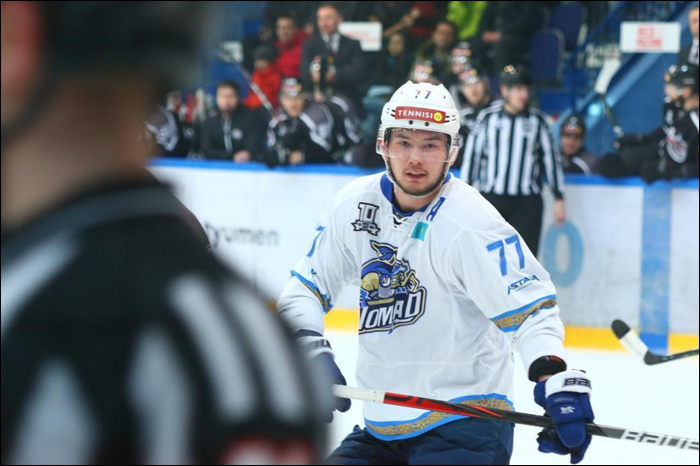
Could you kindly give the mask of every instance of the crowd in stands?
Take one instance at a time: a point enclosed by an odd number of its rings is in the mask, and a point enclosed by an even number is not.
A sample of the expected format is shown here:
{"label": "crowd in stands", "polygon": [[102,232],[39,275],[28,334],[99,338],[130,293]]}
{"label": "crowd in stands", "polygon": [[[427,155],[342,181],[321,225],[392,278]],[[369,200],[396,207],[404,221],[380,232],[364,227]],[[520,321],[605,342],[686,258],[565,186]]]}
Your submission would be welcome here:
{"label": "crowd in stands", "polygon": [[[188,116],[189,124],[183,124],[171,110],[160,107],[146,129],[161,155],[232,161],[237,163],[262,162],[270,166],[305,164],[350,164],[370,167],[384,164],[374,151],[380,109],[395,90],[407,81],[443,84],[450,90],[462,113],[461,149],[456,168],[462,163],[467,137],[474,129],[479,113],[501,100],[500,87],[492,85],[504,68],[528,66],[530,40],[542,28],[550,9],[563,2],[432,2],[414,1],[350,2],[283,2],[269,1],[258,34],[245,38],[243,63],[250,87],[244,100],[239,85],[232,81],[220,82],[213,100],[200,99],[197,114]],[[583,117],[573,116],[562,123],[560,133],[562,164],[565,172],[588,174],[602,173],[607,176],[637,175],[639,167],[625,167],[619,154],[609,154],[601,165],[601,154],[591,155],[584,146],[586,129]],[[383,44],[379,53],[364,53],[359,42],[341,34],[339,29],[342,21],[374,21],[382,24]],[[679,61],[697,75],[698,48],[697,13],[697,7],[690,13],[690,26],[695,41],[680,52]],[[664,111],[667,119],[688,117],[692,121],[697,92],[691,83],[686,97],[681,82],[679,93],[668,98],[686,109],[675,117],[668,117],[668,107]],[[670,138],[668,128],[647,141],[647,153],[656,151],[663,159],[662,141]],[[697,172],[697,122],[695,123],[695,149],[683,158],[696,168],[683,171],[691,176]],[[622,150],[630,146],[630,137],[617,144]],[[609,2],[579,2],[583,4],[604,4]]]}

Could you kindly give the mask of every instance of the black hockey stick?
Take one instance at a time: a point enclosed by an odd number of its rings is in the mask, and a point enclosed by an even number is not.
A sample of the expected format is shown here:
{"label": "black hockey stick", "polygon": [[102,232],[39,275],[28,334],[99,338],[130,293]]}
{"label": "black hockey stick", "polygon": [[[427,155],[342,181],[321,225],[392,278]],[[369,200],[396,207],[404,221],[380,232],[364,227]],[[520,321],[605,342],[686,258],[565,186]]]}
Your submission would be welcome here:
{"label": "black hockey stick", "polygon": [[[367,389],[335,385],[333,389],[335,397],[365,401],[444,413],[512,423],[544,428],[554,426],[553,421],[548,417],[470,405],[466,405],[444,401]],[[586,426],[587,432],[592,435],[614,439],[627,440],[647,444],[670,447],[681,450],[698,451],[699,444],[698,440],[678,437],[669,435],[657,434],[635,430],[603,426],[589,422]]]}
{"label": "black hockey stick", "polygon": [[623,345],[626,348],[635,355],[643,359],[647,365],[654,365],[676,360],[700,355],[699,354],[699,349],[689,351],[670,355],[661,355],[651,352],[647,346],[635,332],[631,330],[629,326],[624,322],[620,320],[615,320],[612,325],[613,332]]}
{"label": "black hockey stick", "polygon": [[618,139],[624,137],[624,133],[620,125],[612,111],[608,103],[606,95],[602,94],[599,94],[599,97],[602,102],[605,114],[612,124],[613,126],[613,131]]}

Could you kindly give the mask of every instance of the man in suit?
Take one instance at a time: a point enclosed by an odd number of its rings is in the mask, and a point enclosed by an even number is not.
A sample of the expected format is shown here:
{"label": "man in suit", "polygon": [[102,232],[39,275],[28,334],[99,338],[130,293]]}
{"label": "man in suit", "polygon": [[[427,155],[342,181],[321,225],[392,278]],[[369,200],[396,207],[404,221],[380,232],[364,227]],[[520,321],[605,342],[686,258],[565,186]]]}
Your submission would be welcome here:
{"label": "man in suit", "polygon": [[262,151],[265,137],[264,126],[260,125],[257,116],[240,104],[240,91],[238,85],[232,81],[224,80],[217,86],[216,103],[217,108],[210,111],[202,128],[202,153],[206,159],[226,160],[238,163],[244,163],[255,161]]}
{"label": "man in suit", "polygon": [[698,66],[699,56],[699,8],[697,3],[691,10],[689,14],[689,27],[693,37],[693,42],[685,47],[682,48],[678,59],[678,66],[691,64],[692,65]]}
{"label": "man in suit", "polygon": [[321,5],[317,11],[317,23],[319,32],[304,44],[302,55],[301,66],[302,79],[306,87],[325,94],[340,93],[345,95],[352,101],[361,117],[364,117],[364,108],[362,104],[362,81],[365,77],[365,58],[359,42],[341,35],[338,30],[342,19],[335,5]]}

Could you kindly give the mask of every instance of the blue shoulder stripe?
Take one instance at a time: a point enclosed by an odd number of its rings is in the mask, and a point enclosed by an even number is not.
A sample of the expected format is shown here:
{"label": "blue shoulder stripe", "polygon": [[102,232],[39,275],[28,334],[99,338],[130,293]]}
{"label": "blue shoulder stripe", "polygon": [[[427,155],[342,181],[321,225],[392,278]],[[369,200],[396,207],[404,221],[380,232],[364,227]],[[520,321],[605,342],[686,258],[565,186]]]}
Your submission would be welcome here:
{"label": "blue shoulder stripe", "polygon": [[296,277],[298,279],[315,295],[322,307],[324,312],[326,314],[332,310],[333,305],[329,297],[323,295],[315,284],[298,273],[292,269],[291,273],[292,277]]}

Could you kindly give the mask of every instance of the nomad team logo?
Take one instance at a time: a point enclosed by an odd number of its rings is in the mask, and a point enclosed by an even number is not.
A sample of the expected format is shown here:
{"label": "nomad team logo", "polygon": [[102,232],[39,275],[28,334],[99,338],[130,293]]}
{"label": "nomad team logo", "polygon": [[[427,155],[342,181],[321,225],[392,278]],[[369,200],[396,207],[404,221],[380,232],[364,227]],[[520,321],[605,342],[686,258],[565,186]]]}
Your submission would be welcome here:
{"label": "nomad team logo", "polygon": [[400,120],[418,120],[432,122],[441,124],[445,123],[446,113],[441,111],[435,111],[411,107],[397,107],[395,114],[395,119]]}
{"label": "nomad team logo", "polygon": [[533,275],[532,277],[526,277],[512,284],[508,288],[508,296],[513,292],[519,291],[533,284],[539,280],[537,276]]}
{"label": "nomad team logo", "polygon": [[363,265],[361,276],[359,333],[387,332],[391,333],[395,328],[411,325],[417,322],[424,314],[427,292],[421,285],[408,261],[397,258],[397,248],[389,244],[371,241],[371,246],[377,254],[377,258],[371,259]]}
{"label": "nomad team logo", "polygon": [[355,232],[361,232],[365,231],[375,236],[381,231],[381,230],[376,223],[376,215],[379,207],[373,204],[361,203],[357,206],[360,211],[359,218],[352,224]]}

